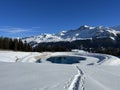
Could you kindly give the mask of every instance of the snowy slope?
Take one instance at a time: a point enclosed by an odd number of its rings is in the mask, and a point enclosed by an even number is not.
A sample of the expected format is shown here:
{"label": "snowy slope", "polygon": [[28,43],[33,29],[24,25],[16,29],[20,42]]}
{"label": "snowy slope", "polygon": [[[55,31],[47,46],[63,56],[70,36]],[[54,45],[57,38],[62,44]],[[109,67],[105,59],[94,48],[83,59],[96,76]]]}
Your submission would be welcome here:
{"label": "snowy slope", "polygon": [[0,90],[65,90],[65,85],[67,88],[67,79],[68,81],[70,76],[71,77],[76,73],[77,73],[74,67],[67,65],[58,65],[42,64],[37,64],[15,63],[0,63],[0,84]]}
{"label": "snowy slope", "polygon": [[79,28],[74,30],[62,31],[56,34],[41,34],[37,36],[34,36],[21,39],[24,41],[26,40],[28,43],[34,43],[49,42],[53,42],[64,41],[68,41],[79,40],[84,39],[99,38],[104,38],[109,37],[113,39],[115,38],[113,37],[116,37],[119,32],[120,34],[120,31],[115,30],[107,27],[97,26],[99,27],[92,27],[85,25],[83,26],[82,26]]}
{"label": "snowy slope", "polygon": [[[47,52],[40,53],[28,52],[22,52],[4,51],[0,51],[0,90],[120,90],[120,63],[120,59],[111,55],[90,53],[84,51],[74,50],[71,52],[53,52],[55,53]],[[76,61],[76,60],[80,61],[78,63],[70,64],[63,64],[69,61]],[[50,61],[48,61],[49,58],[53,58],[55,57],[59,57],[51,60],[56,60],[54,63]],[[39,63],[34,63],[38,60],[42,61]],[[57,63],[58,60],[61,60],[61,63]],[[60,57],[65,57],[63,58],[59,58]]]}
{"label": "snowy slope", "polygon": [[3,62],[35,62],[36,60],[34,57],[38,55],[40,55],[40,53],[37,53],[33,52],[35,53],[29,52],[20,52],[8,51],[10,52],[6,51],[0,51],[0,58],[1,56],[0,61]]}

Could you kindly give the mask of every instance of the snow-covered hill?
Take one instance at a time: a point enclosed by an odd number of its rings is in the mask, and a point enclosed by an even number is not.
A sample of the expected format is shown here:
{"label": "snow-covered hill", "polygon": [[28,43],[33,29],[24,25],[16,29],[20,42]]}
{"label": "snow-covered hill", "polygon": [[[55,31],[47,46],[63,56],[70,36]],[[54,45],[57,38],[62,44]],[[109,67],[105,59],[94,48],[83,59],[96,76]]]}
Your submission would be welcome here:
{"label": "snow-covered hill", "polygon": [[[0,51],[0,90],[120,90],[120,63],[120,59],[116,57],[110,55],[102,54],[97,54],[85,52],[85,51],[74,50],[71,52],[46,52],[42,53],[28,52],[22,52],[4,51]],[[70,64],[71,60],[73,62],[78,62]],[[34,62],[39,62],[40,63],[36,63]],[[52,58],[51,60],[49,59]],[[20,63],[23,62],[25,63]]]}
{"label": "snow-covered hill", "polygon": [[79,28],[74,30],[62,31],[56,34],[41,34],[37,36],[35,36],[24,38],[21,40],[26,41],[31,44],[45,42],[51,42],[66,41],[80,40],[84,39],[99,38],[104,38],[108,37],[113,39],[118,35],[116,34],[120,34],[120,31],[115,30],[107,27],[97,26],[99,27],[93,27],[85,25],[83,26],[82,26]]}

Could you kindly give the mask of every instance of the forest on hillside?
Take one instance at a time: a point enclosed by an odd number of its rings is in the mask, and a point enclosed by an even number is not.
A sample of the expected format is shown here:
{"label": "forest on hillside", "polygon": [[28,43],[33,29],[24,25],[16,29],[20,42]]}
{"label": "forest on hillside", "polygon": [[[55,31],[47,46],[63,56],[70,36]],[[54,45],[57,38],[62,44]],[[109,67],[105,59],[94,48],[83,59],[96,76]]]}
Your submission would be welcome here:
{"label": "forest on hillside", "polygon": [[66,51],[64,52],[71,51],[73,49],[85,50],[86,51],[94,53],[100,53],[113,55],[118,56],[120,56],[120,38],[116,39],[117,41],[112,40],[109,38],[103,38],[95,39],[89,40],[91,39],[85,40],[78,40],[70,42],[66,41],[67,42],[63,41],[59,42],[54,42],[40,43],[34,47],[33,47],[25,41],[24,42],[20,39],[13,39],[5,37],[0,37],[0,50],[8,50],[21,51],[25,51],[40,52],[50,51],[51,52],[61,52]]}
{"label": "forest on hillside", "polygon": [[94,53],[98,53],[109,54],[117,56],[120,56],[120,40],[119,38],[115,40],[111,40],[110,38],[97,38],[99,39],[95,39],[89,40],[91,39],[85,40],[78,40],[70,42],[63,41],[59,42],[55,42],[39,43],[35,48],[34,46],[33,51],[43,52],[46,51],[56,52],[57,51],[71,51],[72,49],[76,49],[83,50]]}

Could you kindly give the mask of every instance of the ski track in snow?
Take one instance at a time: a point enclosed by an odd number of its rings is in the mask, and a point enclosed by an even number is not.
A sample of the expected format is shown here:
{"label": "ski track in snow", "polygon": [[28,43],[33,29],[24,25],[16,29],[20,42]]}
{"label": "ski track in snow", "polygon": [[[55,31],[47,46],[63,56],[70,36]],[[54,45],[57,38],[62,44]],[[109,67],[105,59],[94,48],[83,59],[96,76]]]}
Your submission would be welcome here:
{"label": "ski track in snow", "polygon": [[76,68],[78,72],[75,76],[74,74],[74,77],[68,89],[69,90],[79,90],[80,87],[80,90],[85,90],[84,83],[85,85],[85,79],[83,71],[76,65],[75,68]]}
{"label": "ski track in snow", "polygon": [[18,59],[18,61],[16,58],[16,62],[22,62],[23,61],[30,56],[30,55],[30,54],[23,57]]}
{"label": "ski track in snow", "polygon": [[[29,53],[29,54],[20,58],[17,57],[16,60],[16,62],[30,62],[31,58],[35,58],[36,54],[32,53]],[[34,62],[37,60],[33,61]]]}

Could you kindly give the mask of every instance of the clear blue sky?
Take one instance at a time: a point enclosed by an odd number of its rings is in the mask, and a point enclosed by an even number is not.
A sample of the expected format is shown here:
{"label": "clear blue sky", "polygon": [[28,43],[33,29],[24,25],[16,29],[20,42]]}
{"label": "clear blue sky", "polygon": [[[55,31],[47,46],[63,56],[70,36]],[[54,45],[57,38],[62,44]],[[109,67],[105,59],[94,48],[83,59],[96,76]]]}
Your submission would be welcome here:
{"label": "clear blue sky", "polygon": [[41,33],[56,33],[62,30],[76,29],[77,28],[82,25],[86,24],[92,26],[100,26],[98,25],[109,26],[120,25],[120,0],[0,0],[0,35],[2,36],[17,37],[21,37],[28,36],[37,35]]}

